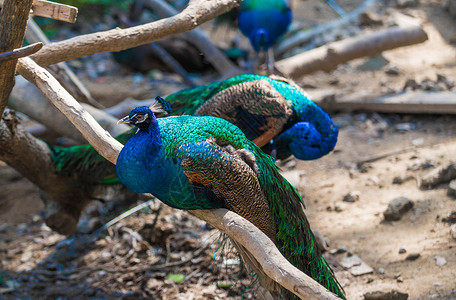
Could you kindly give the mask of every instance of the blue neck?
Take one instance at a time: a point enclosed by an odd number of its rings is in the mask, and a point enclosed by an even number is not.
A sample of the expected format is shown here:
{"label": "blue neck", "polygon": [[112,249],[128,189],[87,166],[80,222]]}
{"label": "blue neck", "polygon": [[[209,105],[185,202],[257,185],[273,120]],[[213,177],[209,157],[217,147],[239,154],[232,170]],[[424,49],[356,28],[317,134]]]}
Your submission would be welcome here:
{"label": "blue neck", "polygon": [[262,28],[260,28],[253,32],[250,38],[255,51],[259,52],[263,50],[263,51],[267,51],[272,45],[273,42],[271,40],[270,35],[268,31]]}

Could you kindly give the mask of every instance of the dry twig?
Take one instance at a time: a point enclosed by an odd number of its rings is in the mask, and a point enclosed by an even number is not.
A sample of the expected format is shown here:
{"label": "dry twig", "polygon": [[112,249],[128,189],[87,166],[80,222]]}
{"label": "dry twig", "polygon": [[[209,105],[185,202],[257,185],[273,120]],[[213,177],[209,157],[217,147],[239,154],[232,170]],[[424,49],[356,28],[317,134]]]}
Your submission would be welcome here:
{"label": "dry twig", "polygon": [[41,49],[43,45],[43,44],[39,42],[17,49],[13,49],[13,50],[0,53],[0,63],[3,62],[10,60],[15,60],[32,54],[35,53]]}

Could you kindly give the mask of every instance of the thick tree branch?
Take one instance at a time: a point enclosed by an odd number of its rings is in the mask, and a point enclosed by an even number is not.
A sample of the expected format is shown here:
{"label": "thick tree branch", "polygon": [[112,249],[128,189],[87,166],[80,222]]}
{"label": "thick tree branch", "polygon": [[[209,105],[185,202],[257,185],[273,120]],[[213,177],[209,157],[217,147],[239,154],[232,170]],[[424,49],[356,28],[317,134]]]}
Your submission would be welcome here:
{"label": "thick tree branch", "polygon": [[339,298],[318,283],[310,277],[295,267],[287,260],[282,255],[271,240],[262,232],[250,222],[233,212],[223,209],[217,209],[213,210],[193,210],[189,212],[225,233],[232,239],[239,243],[254,256],[266,275],[302,299],[320,299],[335,300]]}
{"label": "thick tree branch", "polygon": [[407,25],[405,26],[399,26],[386,29],[352,38],[348,38],[343,40],[331,43],[323,46],[276,62],[276,67],[283,75],[294,78],[320,70],[329,71],[333,69],[338,65],[357,58],[376,55],[384,51],[423,42],[428,39],[427,35],[419,25]]}
{"label": "thick tree branch", "polygon": [[[100,108],[104,107],[95,100],[87,89],[68,66],[65,62],[62,62],[57,64],[49,66],[48,68],[67,91],[68,91],[80,102],[90,103],[96,107]],[[29,18],[27,25],[27,29],[25,35],[26,40],[30,43],[42,42],[45,45],[50,44],[50,41],[38,25],[33,19],[34,18]]]}
{"label": "thick tree branch", "polygon": [[239,4],[241,0],[221,0],[215,1],[195,0],[191,0],[186,8],[177,15],[150,23],[125,29],[118,28],[107,31],[78,36],[64,41],[50,44],[45,46],[37,53],[31,56],[40,66],[45,66],[97,53],[110,51],[111,52],[119,51],[156,41],[161,39],[193,29],[205,22],[210,20],[223,13],[228,11]]}
{"label": "thick tree branch", "polygon": [[27,57],[18,61],[17,67],[19,72],[28,80],[37,86],[50,102],[65,115],[78,129],[92,146],[108,160],[114,164],[116,163],[117,157],[123,145],[114,139],[108,132],[104,130],[88,112],[70,95],[48,71],[43,68],[38,66],[31,58]]}
{"label": "thick tree branch", "polygon": [[[191,212],[215,227],[225,231],[230,237],[243,246],[253,255],[267,275],[303,299],[338,299],[333,295],[298,269],[292,266],[280,253],[269,238],[249,222],[234,213],[223,210],[200,210]],[[60,111],[64,113],[101,155],[115,164],[122,145],[109,136],[92,117],[85,112],[71,95],[66,92],[50,74],[40,67],[29,58],[19,60],[18,68],[25,77],[33,82]]]}
{"label": "thick tree branch", "polygon": [[[0,53],[16,49],[21,47],[23,42],[27,21],[32,4],[32,0],[5,0],[2,8],[0,12]],[[17,59],[0,62],[0,117],[7,105],[9,95],[14,85],[14,78]]]}

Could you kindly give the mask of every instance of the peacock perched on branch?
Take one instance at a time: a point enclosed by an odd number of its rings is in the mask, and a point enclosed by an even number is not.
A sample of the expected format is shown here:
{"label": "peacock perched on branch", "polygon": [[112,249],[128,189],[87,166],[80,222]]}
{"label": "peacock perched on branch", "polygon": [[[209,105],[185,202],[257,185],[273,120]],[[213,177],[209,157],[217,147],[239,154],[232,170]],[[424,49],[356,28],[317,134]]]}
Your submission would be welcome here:
{"label": "peacock perched on branch", "polygon": [[[139,130],[125,145],[118,157],[116,168],[120,181],[133,192],[142,193],[151,193],[166,204],[172,207],[185,210],[227,208],[246,218],[261,230],[274,242],[285,257],[294,265],[331,291],[344,299],[343,292],[332,271],[322,256],[319,250],[303,210],[303,203],[298,193],[279,173],[272,157],[262,152],[259,147],[247,138],[240,129],[223,119],[212,117],[177,116],[157,119],[156,114],[163,114],[171,110],[169,103],[157,96],[155,103],[149,107],[144,106],[133,109],[130,114],[119,121],[136,126]],[[262,284],[274,295],[281,292],[276,287]],[[293,297],[291,293],[282,292],[286,298]]]}
{"label": "peacock perched on branch", "polygon": [[[166,99],[171,105],[175,115],[215,116],[227,120],[241,129],[248,138],[268,153],[275,152],[275,156],[282,159],[292,155],[299,159],[306,160],[316,159],[327,154],[333,150],[337,141],[338,129],[329,116],[317,105],[306,96],[302,89],[283,78],[273,78],[257,75],[246,74],[233,77],[220,82],[215,82],[208,85],[186,89],[170,95]],[[51,147],[57,170],[74,177],[84,185],[111,184],[119,183],[114,166],[97,153],[91,145],[80,145],[69,147]],[[123,144],[135,134],[134,129],[115,137]]]}

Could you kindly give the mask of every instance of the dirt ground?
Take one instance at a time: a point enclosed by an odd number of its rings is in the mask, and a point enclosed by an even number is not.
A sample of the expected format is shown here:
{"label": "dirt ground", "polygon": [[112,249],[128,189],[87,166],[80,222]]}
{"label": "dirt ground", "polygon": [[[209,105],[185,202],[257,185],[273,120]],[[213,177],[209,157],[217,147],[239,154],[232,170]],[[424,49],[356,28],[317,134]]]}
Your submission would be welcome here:
{"label": "dirt ground", "polygon": [[[284,174],[298,189],[305,199],[307,216],[311,225],[328,243],[325,256],[334,268],[336,276],[344,288],[348,299],[364,299],[366,294],[376,291],[407,293],[409,299],[456,299],[456,224],[456,215],[456,199],[448,194],[449,178],[430,188],[421,188],[429,173],[455,162],[456,144],[456,115],[438,115],[382,114],[369,112],[330,112],[340,129],[339,140],[334,152],[318,160],[308,162],[291,160],[279,162]],[[93,203],[86,211],[77,234],[68,238],[53,232],[43,224],[41,216],[42,207],[37,187],[0,161],[0,299],[255,299],[236,256],[218,247],[216,231],[184,212],[154,204],[124,219],[99,235],[88,234],[126,208],[121,205]],[[381,59],[360,59],[341,66],[329,74],[318,72],[297,80],[313,96],[332,93],[337,97],[359,92],[382,94],[400,92],[408,79],[437,81],[437,74],[445,76],[449,81],[456,80],[456,43],[456,20],[445,11],[443,1],[422,1],[415,6],[399,8],[392,1],[374,6],[370,11],[377,14],[386,23],[397,11],[420,20],[430,39],[425,43],[385,52]],[[324,1],[298,1],[296,14],[303,24],[321,23],[337,17]],[[383,213],[394,198],[406,197],[414,206],[395,221],[386,221]],[[360,5],[359,1],[346,0],[338,2],[348,10]],[[386,71],[392,66],[398,67],[399,73],[391,76]],[[384,62],[374,68],[366,67],[379,60]],[[95,96],[108,89],[94,88]],[[383,297],[377,299],[404,299]]]}

